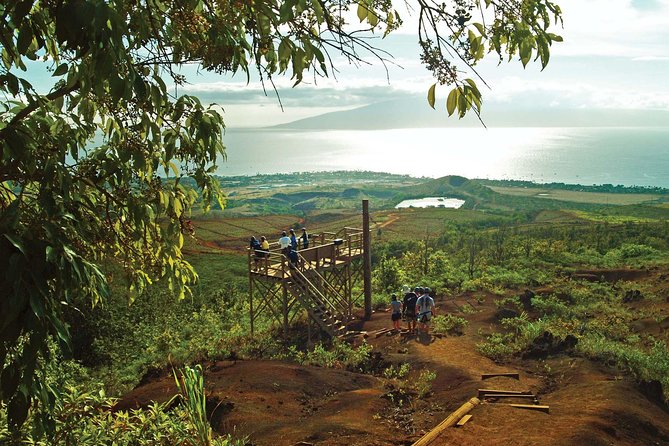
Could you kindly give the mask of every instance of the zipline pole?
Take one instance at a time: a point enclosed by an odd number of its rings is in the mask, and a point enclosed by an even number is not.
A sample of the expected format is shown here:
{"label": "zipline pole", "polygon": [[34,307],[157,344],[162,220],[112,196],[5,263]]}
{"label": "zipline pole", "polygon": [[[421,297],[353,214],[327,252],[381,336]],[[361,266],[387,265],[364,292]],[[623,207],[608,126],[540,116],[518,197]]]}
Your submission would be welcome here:
{"label": "zipline pole", "polygon": [[372,310],[371,270],[371,240],[369,222],[369,200],[362,200],[363,220],[363,270],[364,292],[364,309],[365,311],[364,320],[371,320]]}

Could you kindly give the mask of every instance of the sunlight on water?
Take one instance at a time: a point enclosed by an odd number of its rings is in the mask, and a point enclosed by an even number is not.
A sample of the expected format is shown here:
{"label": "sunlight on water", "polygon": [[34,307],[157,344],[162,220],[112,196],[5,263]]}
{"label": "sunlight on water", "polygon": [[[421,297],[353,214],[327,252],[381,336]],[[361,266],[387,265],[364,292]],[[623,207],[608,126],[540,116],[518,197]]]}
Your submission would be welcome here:
{"label": "sunlight on water", "polygon": [[223,175],[340,170],[366,170],[437,178],[446,175],[459,175],[471,178],[523,179],[541,182],[563,182],[587,184],[611,184],[669,186],[669,128],[461,128],[457,129],[437,128],[357,131],[347,130],[323,131],[261,130],[230,130],[226,133],[227,161],[221,164],[218,173]]}

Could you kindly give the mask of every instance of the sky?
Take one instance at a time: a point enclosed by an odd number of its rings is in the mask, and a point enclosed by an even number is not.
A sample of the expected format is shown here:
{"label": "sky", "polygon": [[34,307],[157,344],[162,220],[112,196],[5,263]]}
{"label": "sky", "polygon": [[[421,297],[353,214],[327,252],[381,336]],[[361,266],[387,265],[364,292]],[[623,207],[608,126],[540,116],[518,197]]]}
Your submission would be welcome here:
{"label": "sky", "polygon": [[[479,64],[478,69],[490,88],[483,87],[484,110],[504,108],[510,113],[527,108],[669,110],[669,0],[554,0],[563,8],[564,28],[553,31],[563,37],[565,42],[552,45],[550,64],[542,72],[538,64],[529,64],[525,70],[518,60],[498,65],[494,55]],[[379,39],[375,44],[393,54],[395,63],[385,67],[371,57],[366,58],[370,64],[354,68],[339,58],[336,62],[339,72],[335,78],[319,79],[316,84],[307,82],[293,88],[289,78],[275,78],[283,109],[271,87],[265,94],[259,82],[247,83],[245,76],[223,77],[214,74],[198,72],[192,67],[186,70],[190,84],[180,90],[198,96],[206,102],[214,102],[223,106],[226,123],[229,127],[252,127],[278,124],[331,111],[344,110],[374,103],[414,96],[426,97],[427,90],[434,81],[428,71],[420,65],[414,16],[400,10],[405,26],[385,39]],[[437,113],[443,113],[446,120],[445,101],[449,88],[437,88]]]}

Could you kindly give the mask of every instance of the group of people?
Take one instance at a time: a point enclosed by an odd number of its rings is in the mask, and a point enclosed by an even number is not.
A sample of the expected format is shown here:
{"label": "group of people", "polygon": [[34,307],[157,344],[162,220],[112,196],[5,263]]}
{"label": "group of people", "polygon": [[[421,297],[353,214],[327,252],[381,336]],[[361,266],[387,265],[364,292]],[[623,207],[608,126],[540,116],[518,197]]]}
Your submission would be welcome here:
{"label": "group of people", "polygon": [[429,323],[431,319],[435,314],[435,305],[433,297],[430,294],[432,290],[428,287],[422,287],[418,286],[411,290],[406,284],[402,290],[404,294],[403,301],[399,301],[396,294],[392,294],[390,303],[391,319],[395,329],[401,330],[401,325],[400,320],[403,319],[407,322],[407,327],[410,332],[417,332],[418,329],[429,334]]}
{"label": "group of people", "polygon": [[[309,237],[307,233],[306,228],[302,228],[302,233],[298,238],[293,228],[289,230],[290,237],[287,232],[283,231],[281,236],[278,241],[282,254],[286,256],[292,265],[296,265],[298,261],[297,249],[307,249],[309,246]],[[268,258],[270,246],[265,236],[261,236],[259,240],[254,235],[250,239],[250,247],[254,252],[254,267],[253,271],[258,271],[259,267],[259,262],[263,259]]]}

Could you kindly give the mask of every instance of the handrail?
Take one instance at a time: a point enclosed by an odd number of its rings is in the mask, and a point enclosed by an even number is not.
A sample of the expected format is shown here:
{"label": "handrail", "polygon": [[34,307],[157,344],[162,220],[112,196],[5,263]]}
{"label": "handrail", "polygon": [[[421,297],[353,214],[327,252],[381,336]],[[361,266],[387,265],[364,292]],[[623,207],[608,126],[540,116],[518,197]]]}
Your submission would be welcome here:
{"label": "handrail", "polygon": [[299,269],[295,268],[290,271],[292,272],[296,272],[300,279],[309,287],[313,294],[314,294],[321,300],[320,304],[327,306],[336,313],[338,313],[337,309],[320,291]]}
{"label": "handrail", "polygon": [[302,268],[311,272],[320,279],[321,283],[322,283],[334,294],[334,300],[347,314],[348,310],[348,304],[345,299],[341,295],[338,290],[331,285],[329,281],[328,281],[319,273],[317,269],[310,266],[307,268],[304,266],[306,261],[298,252],[298,258],[301,260]]}

